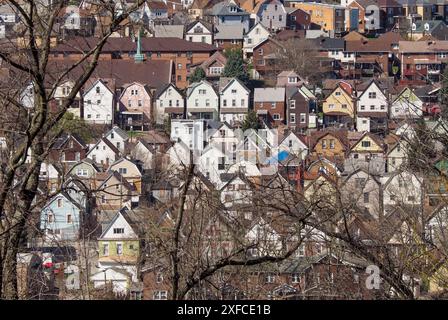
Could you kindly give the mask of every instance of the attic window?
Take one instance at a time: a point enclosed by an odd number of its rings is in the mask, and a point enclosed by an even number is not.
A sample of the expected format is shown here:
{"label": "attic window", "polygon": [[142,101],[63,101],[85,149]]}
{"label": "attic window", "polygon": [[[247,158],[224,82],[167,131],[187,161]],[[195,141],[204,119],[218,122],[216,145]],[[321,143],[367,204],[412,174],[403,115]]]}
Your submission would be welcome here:
{"label": "attic window", "polygon": [[237,12],[237,8],[234,6],[230,6],[229,9],[230,12]]}
{"label": "attic window", "polygon": [[362,141],[362,147],[370,147],[371,143],[370,145],[370,141]]}
{"label": "attic window", "polygon": [[297,77],[288,77],[288,83],[297,83]]}
{"label": "attic window", "polygon": [[113,231],[114,234],[124,234],[124,228],[114,228]]}
{"label": "attic window", "polygon": [[96,93],[100,94],[98,93],[100,93],[100,88],[98,85],[96,88]]}

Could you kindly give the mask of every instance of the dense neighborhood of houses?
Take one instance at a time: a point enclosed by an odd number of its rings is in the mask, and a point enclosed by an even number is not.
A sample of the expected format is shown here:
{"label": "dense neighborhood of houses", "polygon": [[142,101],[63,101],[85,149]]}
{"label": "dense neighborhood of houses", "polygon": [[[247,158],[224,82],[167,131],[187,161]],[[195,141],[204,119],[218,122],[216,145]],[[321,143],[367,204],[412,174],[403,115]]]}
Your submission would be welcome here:
{"label": "dense neighborhood of houses", "polygon": [[[398,254],[405,245],[403,238],[424,229],[432,242],[439,212],[447,212],[440,199],[447,195],[448,160],[441,155],[445,146],[436,140],[432,164],[439,169],[439,174],[425,175],[409,168],[409,151],[422,123],[435,132],[446,132],[447,124],[441,116],[445,107],[440,99],[448,56],[448,2],[433,0],[351,0],[332,1],[272,0],[149,0],[129,18],[132,23],[107,39],[94,71],[66,112],[92,130],[88,137],[66,130],[59,134],[40,170],[39,193],[35,201],[36,229],[28,235],[27,246],[18,256],[17,265],[22,270],[34,269],[38,257],[49,292],[73,296],[87,284],[99,292],[109,286],[115,295],[132,299],[169,300],[171,271],[158,259],[148,230],[171,230],[176,222],[176,213],[170,206],[184,190],[183,171],[195,159],[194,189],[217,197],[220,204],[216,209],[231,216],[243,213],[244,241],[257,243],[261,233],[274,248],[284,246],[283,234],[290,222],[285,216],[272,222],[270,217],[280,214],[272,209],[266,217],[253,217],[252,193],[281,186],[320,206],[336,207],[338,200],[357,208],[344,227],[368,244],[382,227],[381,238]],[[232,275],[222,288],[219,296],[210,294],[210,298],[240,299],[245,298],[375,298],[375,293],[364,286],[368,262],[349,254],[339,255],[331,250],[327,236],[318,230],[311,230],[291,257],[280,262],[225,269]],[[95,46],[101,31],[99,20],[106,21],[105,16],[98,13],[98,0],[71,1],[60,14],[49,63],[56,74],[72,64]],[[20,14],[7,3],[0,3],[0,39],[21,43]],[[295,41],[312,48],[314,64],[309,74],[300,74],[293,63],[284,65],[284,55]],[[435,275],[445,266],[442,262],[424,281],[414,273],[405,275],[415,296],[442,291]],[[55,91],[52,109],[56,110],[75,87],[75,79],[84,72],[81,63],[68,73]],[[31,80],[20,88],[19,103],[33,110],[34,90]],[[241,58],[247,78],[228,72],[236,54]],[[30,272],[20,271],[25,275],[19,283],[22,292],[28,292]],[[211,237],[217,226],[206,226],[206,237]],[[227,240],[218,245],[229,250],[234,245]],[[226,228],[239,228],[228,217]],[[250,254],[257,257],[261,250],[254,247]],[[313,72],[320,75],[320,81],[311,80]],[[243,137],[237,134],[251,124]],[[337,293],[323,286],[337,287]],[[198,74],[203,75],[196,81],[191,80]]]}

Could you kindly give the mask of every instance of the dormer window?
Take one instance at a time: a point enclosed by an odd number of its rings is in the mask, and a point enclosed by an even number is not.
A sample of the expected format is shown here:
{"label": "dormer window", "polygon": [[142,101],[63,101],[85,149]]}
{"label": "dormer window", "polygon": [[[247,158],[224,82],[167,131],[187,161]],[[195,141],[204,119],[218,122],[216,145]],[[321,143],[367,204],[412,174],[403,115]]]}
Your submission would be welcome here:
{"label": "dormer window", "polygon": [[288,77],[288,83],[297,83],[297,77]]}
{"label": "dormer window", "polygon": [[230,12],[237,12],[237,7],[234,6],[230,6],[229,9]]}

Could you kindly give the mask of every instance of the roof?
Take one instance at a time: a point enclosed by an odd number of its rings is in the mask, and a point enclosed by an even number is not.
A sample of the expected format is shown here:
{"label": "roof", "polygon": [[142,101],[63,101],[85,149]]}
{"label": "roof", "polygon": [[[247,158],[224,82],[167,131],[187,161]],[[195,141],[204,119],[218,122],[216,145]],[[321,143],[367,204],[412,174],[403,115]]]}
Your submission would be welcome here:
{"label": "roof", "polygon": [[237,25],[218,25],[215,27],[216,29],[214,36],[215,41],[216,40],[222,40],[239,39],[243,39],[244,33],[244,26],[241,24]]}
{"label": "roof", "polygon": [[221,82],[221,79],[228,79],[225,84],[223,83],[222,87],[220,81],[220,91],[221,93],[225,91],[233,82],[238,82],[241,87],[247,92],[250,93],[250,90],[237,78],[229,78],[221,77],[220,80]]}
{"label": "roof", "polygon": [[167,37],[171,37],[183,39],[184,33],[184,26],[182,25],[155,25],[154,28],[154,37],[161,38]]}
{"label": "roof", "polygon": [[[212,52],[218,49],[214,46],[204,43],[191,42],[183,39],[166,37],[145,37],[141,39],[143,53],[148,52]],[[67,41],[58,45],[50,51],[55,52],[59,52],[74,53],[87,52],[96,46],[100,39],[93,37],[81,38],[83,37],[74,37]],[[137,44],[130,38],[109,37],[102,50],[103,53],[114,52],[131,52],[136,51]]]}
{"label": "roof", "polygon": [[399,41],[399,51],[403,53],[420,53],[441,52],[448,52],[448,40],[441,40],[439,41]]}
{"label": "roof", "polygon": [[196,25],[200,23],[201,24],[210,32],[214,31],[213,30],[212,25],[211,26],[208,22],[201,20],[195,20],[187,25],[185,29],[186,31],[187,32],[193,28]]}
{"label": "roof", "polygon": [[156,94],[155,97],[156,99],[160,97],[167,89],[171,87],[172,88],[175,90],[182,96],[182,94],[178,89],[173,83],[168,83],[163,85],[156,90]]}
{"label": "roof", "polygon": [[249,13],[239,7],[237,3],[235,3],[236,5],[237,10],[235,11],[230,11],[229,7],[232,7],[232,0],[226,0],[228,1],[218,3],[218,4],[214,6],[213,10],[213,14],[218,16],[222,15],[229,16],[242,16],[249,15]]}
{"label": "roof", "polygon": [[[137,64],[132,60],[124,60],[120,59],[104,60],[97,61],[97,66],[93,72],[92,77],[97,78],[115,79],[115,84],[118,88],[133,82],[139,82],[154,88],[160,87],[162,85],[171,82],[172,65],[172,61],[160,60],[147,60]],[[47,78],[48,83],[52,85],[56,77],[60,75],[64,71],[73,64],[73,61],[65,60],[55,60],[51,61]],[[69,75],[70,79],[75,79],[84,73],[85,64],[82,64],[73,70]]]}
{"label": "roof", "polygon": [[255,88],[254,91],[254,102],[263,102],[284,101],[285,99],[285,88],[281,87],[282,88]]}
{"label": "roof", "polygon": [[129,138],[128,134],[123,130],[119,127],[115,125],[114,124],[113,128],[106,133],[105,136],[108,136],[111,132],[115,132],[117,134],[124,140],[128,140]]}
{"label": "roof", "polygon": [[323,37],[319,37],[317,38],[308,40],[315,44],[317,46],[322,49],[344,49],[345,47],[345,43],[344,39],[336,38]]}

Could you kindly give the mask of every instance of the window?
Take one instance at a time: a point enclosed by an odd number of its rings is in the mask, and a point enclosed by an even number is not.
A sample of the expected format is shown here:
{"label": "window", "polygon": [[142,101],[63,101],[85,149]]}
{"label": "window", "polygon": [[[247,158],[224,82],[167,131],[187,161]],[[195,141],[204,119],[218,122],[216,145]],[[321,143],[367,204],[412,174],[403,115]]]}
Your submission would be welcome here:
{"label": "window", "polygon": [[123,253],[123,244],[121,243],[117,243],[116,245],[117,255],[122,255]]}
{"label": "window", "polygon": [[369,92],[369,99],[375,99],[376,97],[376,92]]}
{"label": "window", "polygon": [[103,246],[103,256],[109,256],[109,245],[108,243],[104,243]]}
{"label": "window", "polygon": [[342,104],[342,109],[347,109],[347,104]]}
{"label": "window", "polygon": [[71,214],[67,214],[66,218],[67,222],[68,223],[72,223],[73,222],[72,217],[72,215]]}
{"label": "window", "polygon": [[294,100],[290,100],[290,107],[291,109],[295,109],[296,103],[296,101]]}
{"label": "window", "polygon": [[259,55],[263,55],[263,48],[261,48],[259,49],[258,50]]}
{"label": "window", "polygon": [[153,297],[154,300],[167,300],[167,291],[155,291]]}
{"label": "window", "polygon": [[156,278],[156,283],[162,283],[163,281],[163,274],[161,273],[157,273]]}
{"label": "window", "polygon": [[232,99],[232,107],[236,107],[236,100],[234,99]]}
{"label": "window", "polygon": [[415,196],[409,196],[408,195],[407,200],[410,201],[414,202],[415,200]]}
{"label": "window", "polygon": [[288,83],[297,83],[297,77],[288,77]]}
{"label": "window", "polygon": [[225,98],[223,101],[223,107],[226,107],[227,105],[227,101]]}
{"label": "window", "polygon": [[119,168],[119,173],[123,175],[123,174],[127,174],[127,168]]}
{"label": "window", "polygon": [[322,149],[326,149],[327,144],[327,140],[325,139],[324,138],[321,142],[321,145]]}
{"label": "window", "polygon": [[385,105],[381,105],[380,108],[381,110],[385,110]]}
{"label": "window", "polygon": [[296,121],[296,115],[294,114],[290,114],[290,121],[291,123],[295,123]]}
{"label": "window", "polygon": [[371,145],[370,141],[362,141],[361,143],[362,147],[367,148],[371,146]]}
{"label": "window", "polygon": [[329,104],[329,109],[334,109],[335,105],[334,107],[334,104]]}
{"label": "window", "polygon": [[178,68],[179,70],[182,69],[182,64],[180,63],[178,63]]}
{"label": "window", "polygon": [[113,231],[114,234],[124,234],[124,228],[114,228]]}
{"label": "window", "polygon": [[100,92],[100,88],[98,85],[96,88],[96,93],[99,94]]}
{"label": "window", "polygon": [[444,52],[440,52],[442,53],[438,53],[438,58],[442,58],[442,59],[447,57],[448,55],[448,53]]}
{"label": "window", "polygon": [[274,115],[273,113],[273,119],[276,120],[280,120],[281,119],[280,114],[275,113]]}
{"label": "window", "polygon": [[59,208],[63,207],[63,203],[62,199],[57,199],[57,207]]}
{"label": "window", "polygon": [[375,110],[375,106],[373,105],[371,105],[370,108],[370,110]]}
{"label": "window", "polygon": [[272,102],[271,104],[271,108],[274,109],[276,108],[276,102]]}
{"label": "window", "polygon": [[300,116],[300,123],[306,123],[306,114],[305,113],[301,113]]}
{"label": "window", "polygon": [[341,96],[341,92],[340,91],[336,91],[335,94],[335,96]]}
{"label": "window", "polygon": [[363,105],[361,105],[360,108],[360,110],[365,110],[365,106]]}
{"label": "window", "polygon": [[270,273],[268,273],[267,275],[266,273],[265,282],[268,283],[274,283],[275,279],[275,275],[274,275]]}
{"label": "window", "polygon": [[335,140],[334,139],[330,139],[330,149],[334,149],[335,145]]}
{"label": "window", "polygon": [[245,99],[241,99],[241,107],[244,107],[245,105]]}
{"label": "window", "polygon": [[421,70],[421,65],[416,65],[416,70]]}
{"label": "window", "polygon": [[48,223],[53,223],[54,219],[54,218],[53,214],[49,213],[51,214],[48,214],[47,219]]}
{"label": "window", "polygon": [[364,203],[368,203],[369,201],[369,194],[370,193],[367,192],[363,193],[363,199]]}

